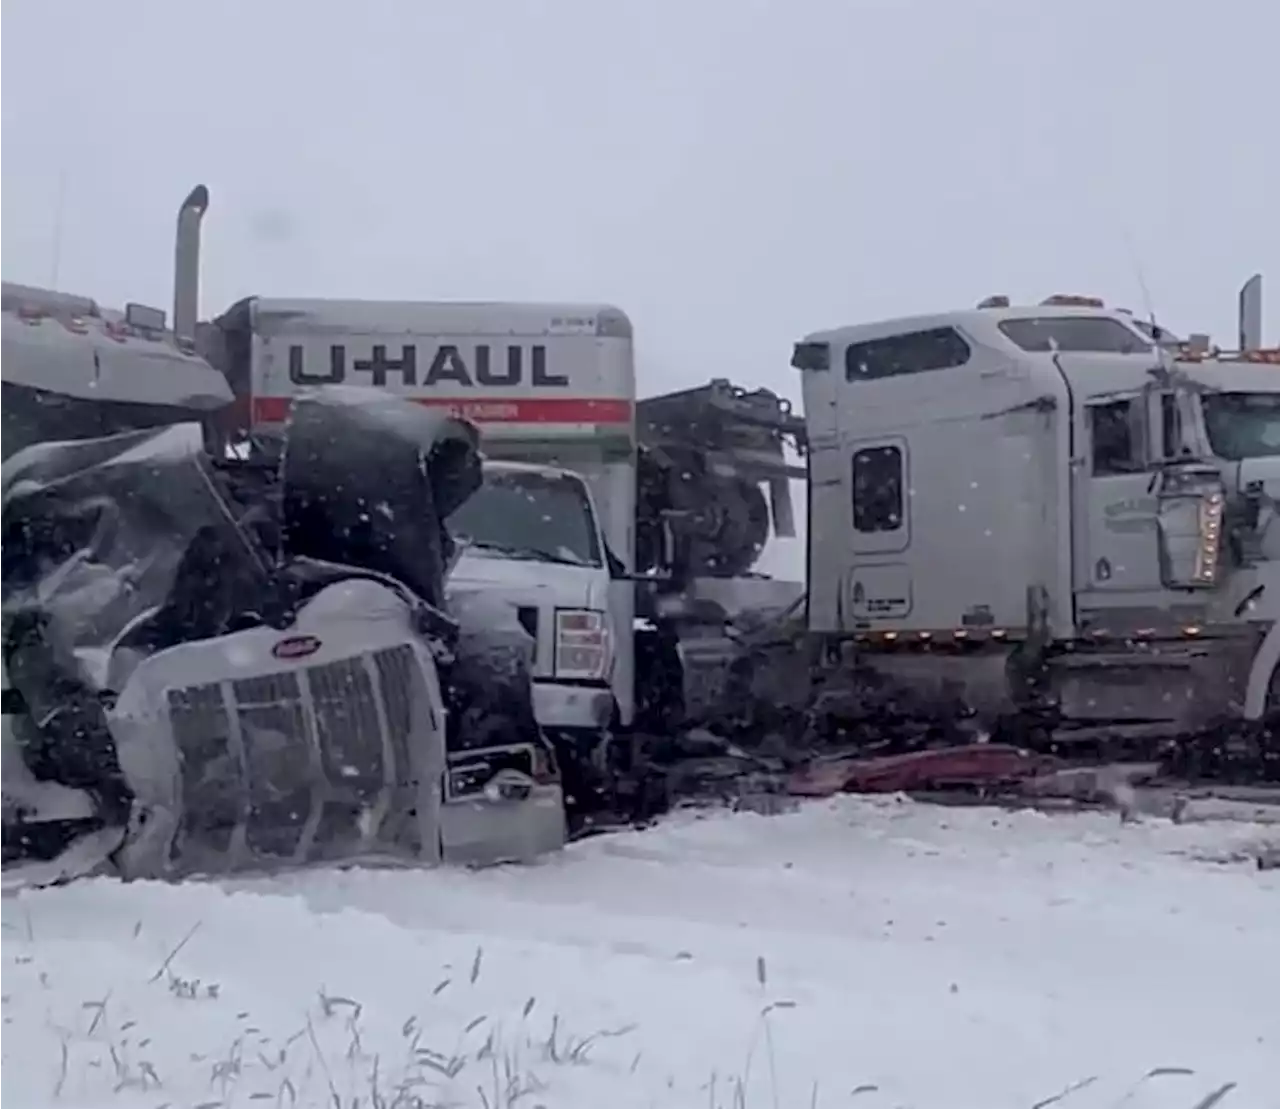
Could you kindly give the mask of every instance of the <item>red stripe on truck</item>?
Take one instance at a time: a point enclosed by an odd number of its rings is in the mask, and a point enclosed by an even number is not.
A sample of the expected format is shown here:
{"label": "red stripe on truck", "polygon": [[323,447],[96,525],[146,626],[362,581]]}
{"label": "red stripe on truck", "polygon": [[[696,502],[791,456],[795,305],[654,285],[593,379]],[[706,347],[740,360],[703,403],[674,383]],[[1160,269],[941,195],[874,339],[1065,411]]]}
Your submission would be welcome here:
{"label": "red stripe on truck", "polygon": [[[451,414],[479,423],[620,424],[631,423],[634,415],[632,402],[622,399],[592,398],[496,398],[492,399],[446,398],[413,396],[405,398],[430,407],[451,409]],[[253,398],[253,423],[281,423],[287,420],[292,397],[258,396]]]}

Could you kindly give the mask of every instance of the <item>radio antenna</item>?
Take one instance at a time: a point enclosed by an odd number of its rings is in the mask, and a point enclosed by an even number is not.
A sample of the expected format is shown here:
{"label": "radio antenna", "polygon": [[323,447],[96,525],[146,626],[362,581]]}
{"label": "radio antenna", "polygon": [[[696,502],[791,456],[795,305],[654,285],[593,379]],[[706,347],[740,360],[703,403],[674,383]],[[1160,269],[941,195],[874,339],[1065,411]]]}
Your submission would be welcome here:
{"label": "radio antenna", "polygon": [[1160,332],[1156,317],[1153,300],[1145,275],[1145,270],[1133,239],[1128,229],[1124,228],[1122,232],[1130,258],[1130,263],[1133,269],[1142,299],[1144,312],[1158,341]]}
{"label": "radio antenna", "polygon": [[1172,372],[1173,366],[1164,332],[1158,323],[1153,299],[1145,275],[1145,270],[1133,239],[1128,229],[1124,228],[1122,232],[1130,255],[1130,259],[1143,301],[1143,308],[1149,323],[1160,370],[1166,374]]}

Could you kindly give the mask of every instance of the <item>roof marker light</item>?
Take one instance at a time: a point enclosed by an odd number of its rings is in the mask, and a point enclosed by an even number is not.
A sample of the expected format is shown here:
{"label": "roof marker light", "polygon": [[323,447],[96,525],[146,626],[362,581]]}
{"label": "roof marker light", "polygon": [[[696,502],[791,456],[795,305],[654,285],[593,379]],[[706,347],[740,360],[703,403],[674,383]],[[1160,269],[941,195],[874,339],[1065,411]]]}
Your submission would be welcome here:
{"label": "roof marker light", "polygon": [[1041,302],[1041,306],[1085,307],[1098,308],[1105,308],[1105,304],[1102,299],[1095,297],[1066,294],[1055,294],[1046,298]]}

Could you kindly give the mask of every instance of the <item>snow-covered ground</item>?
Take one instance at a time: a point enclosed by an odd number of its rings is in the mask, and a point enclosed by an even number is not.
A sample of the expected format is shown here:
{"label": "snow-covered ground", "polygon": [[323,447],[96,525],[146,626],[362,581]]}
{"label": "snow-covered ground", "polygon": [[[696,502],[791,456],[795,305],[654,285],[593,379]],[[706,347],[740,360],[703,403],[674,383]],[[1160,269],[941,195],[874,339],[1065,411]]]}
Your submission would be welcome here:
{"label": "snow-covered ground", "polygon": [[888,799],[839,798],[781,816],[678,815],[656,830],[588,840],[542,866],[471,872],[313,872],[288,878],[174,886],[97,881],[5,899],[3,910],[3,1097],[9,1107],[354,1106],[385,1109],[445,1105],[561,1109],[891,1107],[934,1109],[1264,1108],[1280,1106],[1280,875],[1234,859],[1267,832],[1247,825],[1119,825],[1115,818],[936,808]]}

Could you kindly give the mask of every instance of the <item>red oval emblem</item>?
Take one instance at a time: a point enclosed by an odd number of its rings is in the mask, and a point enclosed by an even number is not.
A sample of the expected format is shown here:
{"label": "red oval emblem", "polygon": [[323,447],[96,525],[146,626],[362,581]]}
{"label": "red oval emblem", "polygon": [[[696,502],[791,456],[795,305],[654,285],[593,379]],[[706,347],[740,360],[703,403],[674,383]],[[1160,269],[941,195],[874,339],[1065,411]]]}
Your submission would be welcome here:
{"label": "red oval emblem", "polygon": [[276,658],[284,660],[291,660],[305,657],[315,653],[322,646],[322,641],[314,636],[307,635],[286,638],[276,643],[272,649],[272,653]]}

